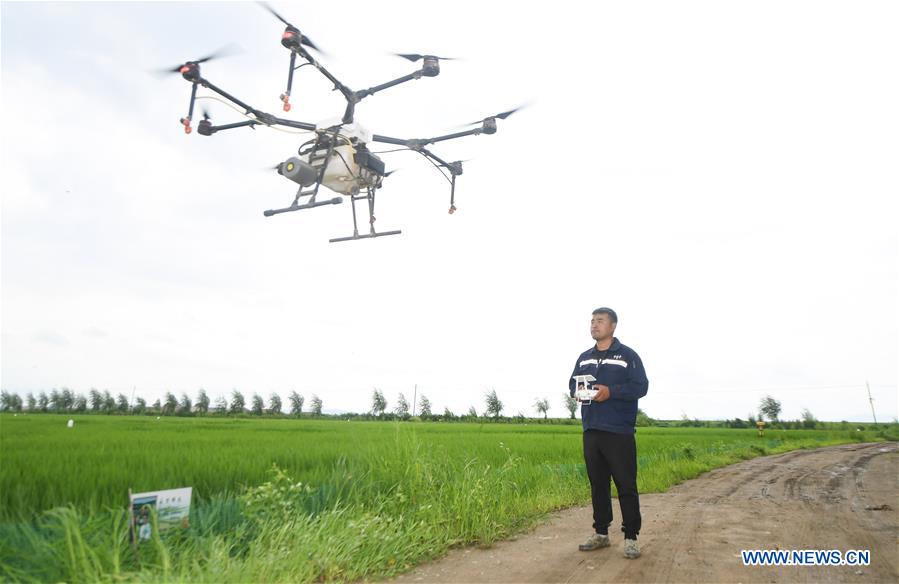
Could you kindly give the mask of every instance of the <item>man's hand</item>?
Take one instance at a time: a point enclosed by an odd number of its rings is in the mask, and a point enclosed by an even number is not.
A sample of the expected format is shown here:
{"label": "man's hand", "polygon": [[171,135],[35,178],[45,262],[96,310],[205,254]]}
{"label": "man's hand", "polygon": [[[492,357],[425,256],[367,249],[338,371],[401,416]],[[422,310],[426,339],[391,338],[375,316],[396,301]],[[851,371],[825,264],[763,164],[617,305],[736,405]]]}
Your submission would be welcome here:
{"label": "man's hand", "polygon": [[602,402],[608,400],[610,397],[610,391],[608,386],[604,385],[593,385],[592,388],[597,391],[597,394],[594,396],[593,401],[598,402]]}

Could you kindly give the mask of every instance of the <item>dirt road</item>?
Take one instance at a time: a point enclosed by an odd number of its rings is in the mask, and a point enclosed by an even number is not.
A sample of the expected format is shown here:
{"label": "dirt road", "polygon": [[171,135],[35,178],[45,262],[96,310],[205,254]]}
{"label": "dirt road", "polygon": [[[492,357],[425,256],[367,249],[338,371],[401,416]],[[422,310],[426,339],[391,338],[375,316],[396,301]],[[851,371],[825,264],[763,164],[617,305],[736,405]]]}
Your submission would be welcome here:
{"label": "dirt road", "polygon": [[[641,495],[643,526],[640,538],[643,557],[631,561],[622,557],[622,535],[617,530],[620,515],[616,500],[612,502],[616,517],[612,547],[590,552],[579,552],[576,545],[591,532],[591,509],[581,507],[560,512],[534,531],[486,549],[469,548],[453,550],[445,558],[419,568],[395,580],[402,583],[439,582],[865,582],[899,583],[899,443],[851,444],[762,457],[712,471],[661,494]],[[740,551],[744,549],[821,550],[871,550],[870,566],[743,566]]]}

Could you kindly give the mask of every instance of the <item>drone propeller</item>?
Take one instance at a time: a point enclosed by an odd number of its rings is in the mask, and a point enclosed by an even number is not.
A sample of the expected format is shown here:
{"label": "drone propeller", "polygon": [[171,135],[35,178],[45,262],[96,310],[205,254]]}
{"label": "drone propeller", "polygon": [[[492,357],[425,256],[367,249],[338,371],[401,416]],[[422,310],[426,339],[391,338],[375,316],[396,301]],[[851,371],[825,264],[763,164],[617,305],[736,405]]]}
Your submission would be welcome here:
{"label": "drone propeller", "polygon": [[[309,47],[321,53],[325,53],[317,47],[309,37],[304,34],[300,33],[298,28],[289,22],[272,8],[265,2],[259,2],[260,5],[288,27],[300,35],[300,43]],[[284,34],[288,34],[286,30]]]}
{"label": "drone propeller", "polygon": [[184,67],[201,64],[212,60],[221,58],[232,54],[236,51],[230,44],[200,59],[187,61],[171,68],[160,69],[156,72],[160,74],[179,73],[183,73]]}
{"label": "drone propeller", "polygon": [[394,57],[395,56],[401,57],[413,62],[416,62],[421,59],[426,58],[432,58],[436,59],[440,61],[451,60],[460,60],[457,58],[441,57],[433,55],[409,54],[404,54],[394,53]]}
{"label": "drone propeller", "polygon": [[476,125],[481,124],[490,120],[501,119],[505,119],[517,112],[525,108],[525,106],[520,106],[510,110],[506,111],[495,115],[489,116],[481,120],[465,124],[461,127]]}

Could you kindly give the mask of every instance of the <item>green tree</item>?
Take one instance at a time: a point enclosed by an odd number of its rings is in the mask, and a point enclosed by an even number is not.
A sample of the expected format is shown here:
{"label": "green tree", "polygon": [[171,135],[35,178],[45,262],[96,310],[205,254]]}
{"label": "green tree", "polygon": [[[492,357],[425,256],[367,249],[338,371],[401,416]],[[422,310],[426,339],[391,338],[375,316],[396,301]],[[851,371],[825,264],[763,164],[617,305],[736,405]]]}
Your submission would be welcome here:
{"label": "green tree", "polygon": [[103,396],[97,389],[92,387],[89,392],[89,396],[88,398],[90,406],[90,410],[94,412],[98,412],[101,410],[103,403]]}
{"label": "green tree", "polygon": [[802,418],[802,424],[803,428],[810,429],[814,429],[817,425],[817,420],[809,409],[803,409],[801,414]]}
{"label": "green tree", "polygon": [[653,426],[654,420],[647,415],[642,409],[638,408],[637,412],[636,421],[636,426],[644,427]]}
{"label": "green tree", "polygon": [[20,395],[16,394],[12,394],[10,402],[11,410],[15,412],[21,412],[23,409],[23,401]]}
{"label": "green tree", "polygon": [[371,410],[374,415],[381,416],[387,408],[387,402],[382,392],[378,389],[374,389],[372,396],[372,408]]}
{"label": "green tree", "polygon": [[219,396],[216,400],[214,407],[214,413],[221,415],[225,415],[228,411],[228,402],[224,396]]}
{"label": "green tree", "polygon": [[395,409],[395,413],[402,418],[407,418],[410,414],[410,406],[406,398],[403,393],[399,393],[397,401],[397,405]]}
{"label": "green tree", "polygon": [[4,411],[12,411],[13,395],[4,390],[0,390],[0,408]]}
{"label": "green tree", "polygon": [[178,406],[178,402],[176,397],[170,392],[166,392],[164,396],[164,401],[162,405],[162,415],[173,415],[176,411]]}
{"label": "green tree", "polygon": [[297,391],[292,391],[289,396],[290,406],[290,414],[294,416],[298,417],[302,414],[304,402],[304,397],[296,392]]}
{"label": "green tree", "polygon": [[147,407],[145,398],[137,397],[133,406],[132,411],[135,414],[141,414],[145,412]]}
{"label": "green tree", "polygon": [[486,414],[491,415],[495,418],[499,417],[504,407],[502,401],[499,399],[495,390],[492,390],[485,395],[486,405]]}
{"label": "green tree", "polygon": [[60,394],[60,392],[55,388],[51,390],[48,400],[49,400],[48,407],[49,411],[58,412],[63,411]]}
{"label": "green tree", "polygon": [[178,405],[177,413],[181,416],[190,416],[192,412],[193,406],[192,402],[190,398],[186,393],[182,393],[181,399]]}
{"label": "green tree", "polygon": [[79,394],[74,397],[72,408],[73,411],[81,413],[87,411],[87,400],[86,396],[82,394]]}
{"label": "green tree", "polygon": [[251,399],[252,406],[251,407],[251,411],[253,415],[261,416],[264,412],[264,402],[262,397],[255,393],[254,393]]}
{"label": "green tree", "polygon": [[318,416],[322,414],[323,403],[321,399],[317,395],[313,394],[310,403],[311,411],[314,415]]}
{"label": "green tree", "polygon": [[282,404],[281,397],[276,393],[272,393],[270,397],[269,408],[270,413],[278,415],[282,414]]}
{"label": "green tree", "polygon": [[26,402],[26,408],[30,411],[35,411],[37,407],[37,401],[33,393],[29,392],[26,396],[25,400]]}
{"label": "green tree", "polygon": [[45,392],[41,391],[38,395],[37,401],[37,405],[38,411],[43,412],[47,412],[49,408],[49,398]]}
{"label": "green tree", "polygon": [[476,409],[474,406],[470,406],[470,407],[466,415],[471,418],[477,419],[478,415]]}
{"label": "green tree", "polygon": [[773,398],[772,396],[768,395],[761,400],[759,408],[759,414],[766,417],[773,422],[777,422],[781,409],[781,403]]}
{"label": "green tree", "polygon": [[5,391],[0,391],[0,409],[9,412],[18,412],[22,411],[22,399],[18,394],[10,393],[4,390]]}
{"label": "green tree", "polygon": [[101,410],[107,414],[111,414],[115,409],[115,400],[109,390],[104,390],[102,403]]}
{"label": "green tree", "polygon": [[115,410],[121,413],[127,413],[129,409],[129,405],[128,398],[123,393],[119,393],[116,398],[116,405]]}
{"label": "green tree", "polygon": [[544,415],[544,419],[547,419],[547,414],[549,407],[549,400],[545,398],[542,399],[538,398],[535,403],[534,406],[538,413],[538,414],[542,413]]}
{"label": "green tree", "polygon": [[210,400],[204,388],[200,388],[198,393],[194,407],[195,412],[201,415],[204,415],[208,413],[210,404]]}
{"label": "green tree", "polygon": [[564,403],[565,409],[569,411],[570,419],[575,419],[578,406],[578,400],[574,397],[567,393],[566,392],[564,399]]}
{"label": "green tree", "polygon": [[64,386],[60,392],[60,403],[62,410],[69,410],[73,409],[74,404],[75,400],[75,393],[70,389]]}
{"label": "green tree", "polygon": [[235,414],[239,414],[244,412],[245,404],[245,399],[242,393],[235,389],[232,392],[232,397],[230,407],[230,413]]}
{"label": "green tree", "polygon": [[431,403],[425,395],[422,395],[419,400],[419,406],[420,416],[424,418],[432,415],[431,408]]}

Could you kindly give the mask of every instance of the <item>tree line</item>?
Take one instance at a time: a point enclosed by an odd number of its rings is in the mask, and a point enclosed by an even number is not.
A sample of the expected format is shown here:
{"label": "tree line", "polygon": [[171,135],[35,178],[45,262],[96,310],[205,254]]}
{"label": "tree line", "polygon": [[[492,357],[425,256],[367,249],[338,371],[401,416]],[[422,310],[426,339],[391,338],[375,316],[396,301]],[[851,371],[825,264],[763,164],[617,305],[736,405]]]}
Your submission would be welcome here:
{"label": "tree line", "polygon": [[[213,403],[204,388],[199,390],[193,401],[187,393],[181,393],[180,399],[171,392],[166,392],[163,397],[150,404],[143,397],[137,396],[132,403],[123,392],[114,396],[107,390],[101,391],[93,387],[86,393],[77,393],[67,388],[30,393],[24,397],[4,390],[0,394],[0,410],[14,412],[74,413],[172,415],[185,416],[215,414],[224,415],[234,414],[271,415],[289,414],[295,416],[303,414],[306,401],[304,396],[294,391],[289,394],[286,413],[281,397],[276,393],[272,393],[267,403],[258,393],[251,394],[249,406],[243,393],[236,389],[231,392],[230,401],[221,395]],[[315,394],[309,400],[309,414],[322,416],[323,400]]]}
{"label": "tree line", "polygon": [[[123,414],[188,416],[213,414],[224,415],[246,414],[255,415],[303,415],[306,398],[294,391],[290,393],[286,405],[278,393],[272,393],[267,402],[257,393],[253,393],[248,400],[242,392],[236,389],[232,390],[229,400],[221,396],[212,401],[205,389],[200,389],[194,399],[184,392],[179,397],[168,391],[160,398],[151,403],[139,395],[131,399],[124,393],[114,395],[108,390],[90,389],[85,395],[65,387],[49,391],[29,392],[24,396],[4,390],[0,393],[0,410],[10,412]],[[483,415],[479,415],[474,405],[464,415],[457,415],[445,407],[442,414],[435,413],[430,400],[423,393],[418,399],[415,409],[404,394],[399,392],[393,409],[388,411],[388,402],[382,391],[376,388],[373,393],[370,411],[365,413],[378,418],[393,417],[404,419],[415,415],[423,419],[440,418],[449,420],[467,418],[487,418],[500,419],[505,406],[494,389],[486,393]],[[313,394],[309,401],[308,414],[322,415],[323,400],[318,396]],[[537,398],[533,407],[546,421],[550,404],[548,398]],[[573,421],[578,405],[577,400],[565,393],[563,404]],[[515,418],[525,418],[524,414],[519,411]]]}
{"label": "tree line", "polygon": [[[312,395],[307,406],[305,397],[295,391],[290,392],[286,405],[279,394],[272,392],[267,402],[257,393],[253,393],[248,400],[238,389],[231,390],[230,399],[220,396],[213,401],[202,387],[193,400],[187,393],[182,392],[179,398],[171,392],[165,392],[164,396],[150,404],[142,397],[134,397],[133,404],[123,392],[114,396],[107,390],[101,391],[92,387],[85,395],[64,387],[47,392],[29,393],[24,396],[4,390],[0,393],[0,410],[10,412],[124,414],[142,415],[197,416],[207,415],[300,416],[305,413],[315,416],[322,416],[323,400],[317,395]],[[403,392],[399,393],[391,410],[383,392],[376,387],[372,393],[370,410],[362,413],[342,414],[336,417],[351,419],[409,419],[414,416],[423,420],[468,421],[490,419],[497,421],[516,421],[533,420],[520,411],[514,416],[503,417],[504,406],[495,389],[485,393],[482,414],[472,405],[465,414],[458,415],[445,407],[442,413],[434,412],[431,401],[422,393],[414,408]],[[746,419],[708,420],[691,419],[685,414],[678,420],[658,420],[650,417],[638,408],[636,426],[755,428],[757,420],[768,419],[768,427],[790,429],[811,429],[823,426],[807,408],[802,411],[801,420],[790,421],[780,420],[781,403],[769,395],[760,400],[757,417],[751,412]],[[568,414],[568,421],[575,420],[579,402],[565,392],[562,403]],[[532,408],[548,422],[549,399],[544,397],[535,399]]]}

